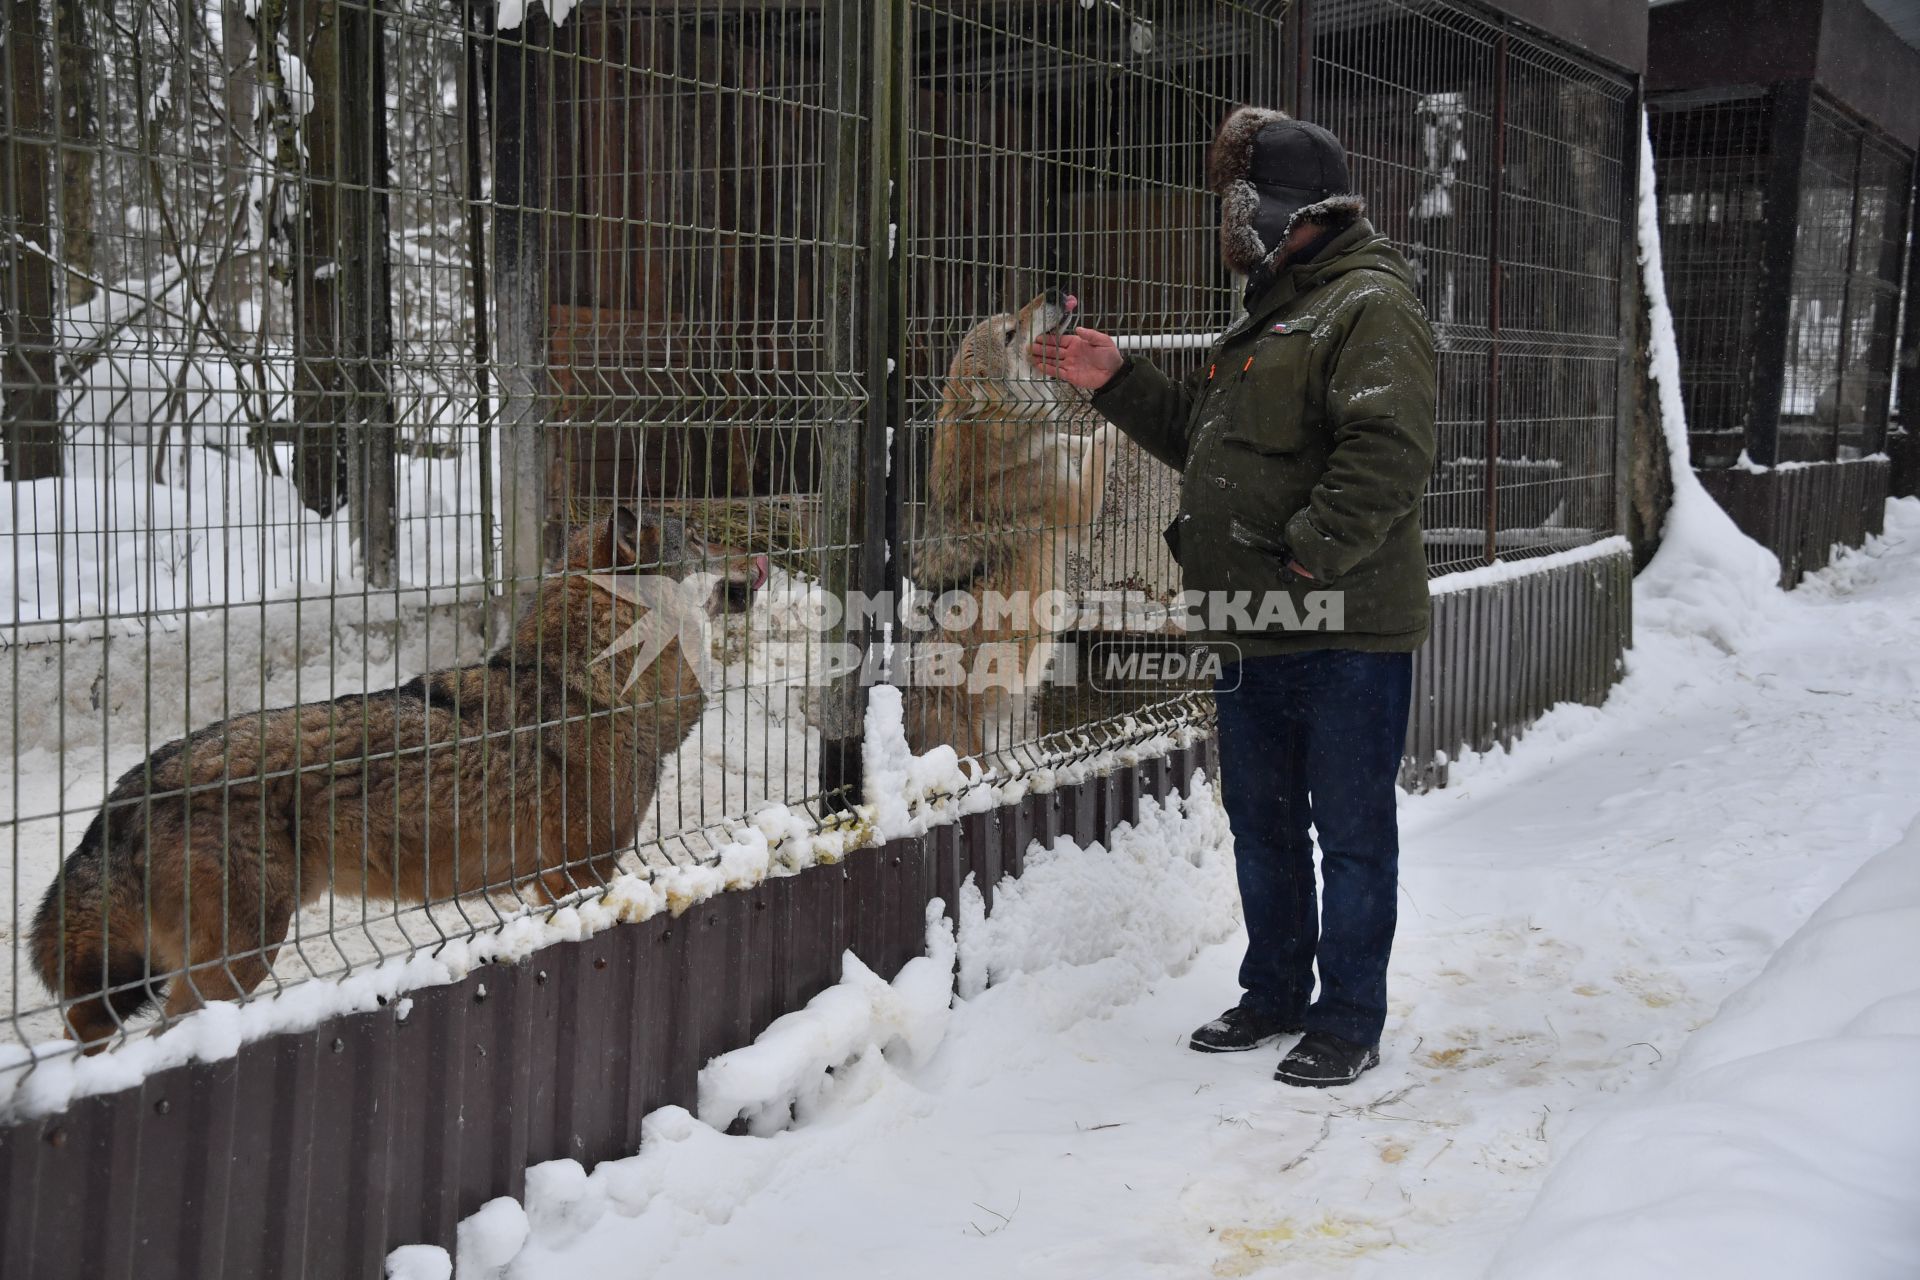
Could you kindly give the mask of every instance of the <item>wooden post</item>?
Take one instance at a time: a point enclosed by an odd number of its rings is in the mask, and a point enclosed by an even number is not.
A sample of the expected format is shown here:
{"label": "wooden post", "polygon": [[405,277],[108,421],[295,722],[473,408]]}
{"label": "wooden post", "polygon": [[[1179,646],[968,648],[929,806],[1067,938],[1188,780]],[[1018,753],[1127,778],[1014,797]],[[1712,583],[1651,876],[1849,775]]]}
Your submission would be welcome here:
{"label": "wooden post", "polygon": [[[459,92],[463,123],[463,161],[466,197],[465,218],[470,273],[472,340],[475,405],[474,420],[478,429],[477,454],[480,519],[479,548],[483,587],[491,595],[498,573],[494,541],[494,427],[491,401],[488,297],[482,173],[483,103],[482,26],[487,20],[479,10],[470,9],[464,17],[464,52]],[[484,635],[490,648],[493,641],[493,610],[483,613]]]}
{"label": "wooden post", "polygon": [[309,75],[311,107],[300,126],[303,160],[297,173],[298,245],[295,286],[294,481],[304,506],[322,516],[330,516],[345,502],[350,489],[348,440],[342,427],[354,421],[353,363],[356,285],[364,262],[364,240],[353,236],[356,211],[343,199],[342,186],[352,180],[348,141],[355,136],[349,122],[355,110],[341,81],[343,56],[342,12],[338,0],[320,0],[312,6],[289,4],[281,10],[296,30],[288,33]]}
{"label": "wooden post", "polygon": [[7,477],[15,481],[57,476],[61,468],[54,324],[54,268],[51,256],[50,131],[45,92],[46,27],[40,0],[9,0],[5,90],[0,102],[0,234],[7,242],[0,256],[0,319],[5,319],[4,355],[0,357],[0,421],[4,422]]}
{"label": "wooden post", "polygon": [[387,241],[385,63],[379,19],[369,5],[322,0],[302,43],[314,87],[313,106],[304,123],[307,158],[301,190],[300,352],[296,381],[298,397],[297,480],[305,505],[325,516],[345,500],[369,583],[390,583],[394,558],[392,409],[387,387],[392,354],[392,324]]}
{"label": "wooden post", "polygon": [[[835,386],[852,382],[851,375],[862,369],[867,332],[861,325],[860,263],[862,124],[864,69],[872,52],[860,16],[868,10],[856,0],[823,0],[821,22],[822,74],[834,101],[824,145],[825,214],[822,307],[825,333],[824,368]],[[844,600],[859,584],[857,548],[861,494],[862,405],[857,399],[836,397],[826,406],[820,444],[820,513],[813,540],[820,546],[819,578],[828,596]],[[818,784],[829,809],[846,809],[857,800],[865,697],[858,672],[839,677],[822,690],[819,716],[822,745]],[[843,619],[822,637],[826,654],[836,654],[861,644],[860,634]]]}
{"label": "wooden post", "polygon": [[1812,91],[1810,80],[1776,84],[1771,93],[1772,121],[1763,211],[1762,251],[1759,265],[1748,417],[1746,428],[1746,454],[1757,465],[1771,466],[1779,461],[1780,414],[1782,410],[1801,184]]}
{"label": "wooden post", "polygon": [[[906,6],[901,0],[869,5],[852,0],[826,0],[822,16],[822,68],[840,99],[826,147],[827,251],[822,302],[827,323],[826,369],[829,374],[863,373],[865,405],[847,399],[833,403],[821,447],[820,577],[825,590],[843,600],[854,590],[878,594],[894,575],[886,549],[898,531],[897,498],[888,471],[890,429],[901,420],[903,278],[896,253],[900,187],[906,182],[904,121]],[[822,743],[819,784],[828,808],[843,808],[858,799],[866,696],[859,671],[838,678],[823,692],[820,711]],[[879,639],[871,627],[842,621],[826,638],[833,653],[849,648],[865,655]],[[867,90],[865,120],[853,109]]]}
{"label": "wooden post", "polygon": [[359,545],[367,582],[377,587],[394,584],[397,550],[396,474],[397,455],[392,392],[393,333],[389,198],[390,166],[386,104],[388,83],[381,0],[367,0],[366,10],[342,10],[351,15],[353,66],[344,69],[343,88],[357,97],[357,137],[363,139],[366,185],[354,194],[365,206],[359,217],[366,225],[364,317],[358,322],[365,339],[365,357],[359,362],[357,388],[360,399],[358,447],[352,453],[350,514],[353,537]]}
{"label": "wooden post", "polygon": [[553,28],[543,14],[528,12],[519,30],[494,35],[488,66],[495,190],[495,252],[493,294],[497,328],[494,355],[500,394],[503,572],[513,585],[510,598],[537,580],[548,552],[549,477],[546,426],[548,399],[547,271],[544,214],[547,194],[543,147],[550,107],[548,55]]}
{"label": "wooden post", "polygon": [[97,102],[97,61],[88,30],[88,5],[82,0],[58,0],[55,8],[57,56],[55,81],[58,107],[53,123],[58,134],[60,181],[61,260],[68,270],[64,291],[67,304],[79,306],[95,294],[94,174],[99,137]]}

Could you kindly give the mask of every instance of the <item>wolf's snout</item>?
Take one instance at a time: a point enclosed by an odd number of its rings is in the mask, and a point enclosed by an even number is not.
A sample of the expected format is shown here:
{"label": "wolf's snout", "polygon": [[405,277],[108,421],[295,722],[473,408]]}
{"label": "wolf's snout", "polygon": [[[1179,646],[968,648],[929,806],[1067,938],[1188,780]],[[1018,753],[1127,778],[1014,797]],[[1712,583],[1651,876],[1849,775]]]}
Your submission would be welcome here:
{"label": "wolf's snout", "polygon": [[1047,333],[1068,334],[1078,327],[1080,302],[1076,295],[1064,286],[1054,286],[1046,289],[1035,301],[1040,304],[1039,313],[1035,318],[1037,333]]}
{"label": "wolf's snout", "polygon": [[764,554],[757,554],[750,557],[744,564],[730,570],[717,585],[708,602],[709,614],[740,613],[750,608],[753,597],[766,583],[770,575],[769,558]]}
{"label": "wolf's snout", "polygon": [[1081,321],[1080,302],[1075,294],[1063,290],[1059,305],[1064,313],[1056,331],[1063,336],[1071,333],[1078,328]]}

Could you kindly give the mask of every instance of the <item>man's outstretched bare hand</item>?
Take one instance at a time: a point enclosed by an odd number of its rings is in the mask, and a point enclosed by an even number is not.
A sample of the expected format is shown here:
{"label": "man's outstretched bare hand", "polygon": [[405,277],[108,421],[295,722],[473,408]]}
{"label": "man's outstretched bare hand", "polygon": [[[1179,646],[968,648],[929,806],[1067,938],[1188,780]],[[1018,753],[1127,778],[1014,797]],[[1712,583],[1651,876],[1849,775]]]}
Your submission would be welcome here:
{"label": "man's outstretched bare hand", "polygon": [[1029,354],[1035,369],[1046,376],[1058,377],[1083,390],[1096,390],[1112,378],[1125,362],[1112,337],[1096,330],[1081,327],[1066,335],[1042,334],[1030,345]]}

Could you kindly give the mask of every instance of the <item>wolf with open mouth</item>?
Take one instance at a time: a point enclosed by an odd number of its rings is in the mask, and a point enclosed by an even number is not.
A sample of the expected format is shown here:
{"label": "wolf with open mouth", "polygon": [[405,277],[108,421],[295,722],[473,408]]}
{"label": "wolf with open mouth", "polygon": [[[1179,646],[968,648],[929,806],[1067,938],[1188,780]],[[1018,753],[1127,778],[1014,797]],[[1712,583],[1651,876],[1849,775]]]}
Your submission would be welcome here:
{"label": "wolf with open mouth", "polygon": [[[1107,424],[1088,434],[1072,434],[1067,423],[1085,399],[1062,381],[1041,376],[1030,363],[1029,346],[1041,333],[1069,333],[1080,321],[1079,301],[1057,286],[1039,294],[1016,312],[994,315],[975,325],[962,340],[947,371],[935,425],[925,500],[913,533],[910,569],[915,589],[936,600],[957,592],[974,597],[973,624],[933,634],[932,644],[957,648],[960,661],[971,668],[990,644],[1024,678],[1047,629],[1032,603],[1065,585],[1068,552],[1085,539],[1101,508],[1118,432]],[[944,743],[971,757],[1033,736],[1030,698],[1003,682],[965,679],[956,684],[911,680],[906,704],[908,741],[917,752]],[[986,608],[990,598],[1028,602],[1010,618]]]}

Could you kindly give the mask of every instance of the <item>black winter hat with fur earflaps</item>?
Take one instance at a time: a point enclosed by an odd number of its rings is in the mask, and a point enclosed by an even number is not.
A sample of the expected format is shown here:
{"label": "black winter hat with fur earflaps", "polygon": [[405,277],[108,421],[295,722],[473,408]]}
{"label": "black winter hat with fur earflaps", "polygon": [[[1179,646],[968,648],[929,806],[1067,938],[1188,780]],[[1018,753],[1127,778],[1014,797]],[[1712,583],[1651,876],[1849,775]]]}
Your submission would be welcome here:
{"label": "black winter hat with fur earflaps", "polygon": [[1249,275],[1281,246],[1297,214],[1331,198],[1349,196],[1351,185],[1345,148],[1327,129],[1271,109],[1241,106],[1225,117],[1208,153],[1208,186],[1222,198],[1221,253],[1231,269]]}

